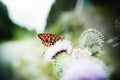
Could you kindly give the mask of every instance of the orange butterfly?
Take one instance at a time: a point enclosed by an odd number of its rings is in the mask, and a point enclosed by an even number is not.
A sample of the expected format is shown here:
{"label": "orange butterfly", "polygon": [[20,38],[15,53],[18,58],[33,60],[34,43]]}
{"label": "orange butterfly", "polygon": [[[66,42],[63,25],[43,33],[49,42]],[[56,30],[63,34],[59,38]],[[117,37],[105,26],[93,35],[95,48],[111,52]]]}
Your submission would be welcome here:
{"label": "orange butterfly", "polygon": [[47,33],[41,33],[43,34],[38,34],[38,36],[41,40],[44,45],[49,47],[50,46],[52,45],[57,41],[61,39],[65,39],[64,38],[63,36],[58,36],[53,34]]}

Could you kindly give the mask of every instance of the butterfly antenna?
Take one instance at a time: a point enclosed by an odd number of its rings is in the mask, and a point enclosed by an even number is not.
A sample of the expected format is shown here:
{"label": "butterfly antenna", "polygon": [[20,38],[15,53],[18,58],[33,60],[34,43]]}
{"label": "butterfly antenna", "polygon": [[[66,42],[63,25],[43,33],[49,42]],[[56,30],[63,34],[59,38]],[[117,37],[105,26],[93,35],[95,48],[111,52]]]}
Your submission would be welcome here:
{"label": "butterfly antenna", "polygon": [[60,36],[60,39],[64,39],[64,36]]}

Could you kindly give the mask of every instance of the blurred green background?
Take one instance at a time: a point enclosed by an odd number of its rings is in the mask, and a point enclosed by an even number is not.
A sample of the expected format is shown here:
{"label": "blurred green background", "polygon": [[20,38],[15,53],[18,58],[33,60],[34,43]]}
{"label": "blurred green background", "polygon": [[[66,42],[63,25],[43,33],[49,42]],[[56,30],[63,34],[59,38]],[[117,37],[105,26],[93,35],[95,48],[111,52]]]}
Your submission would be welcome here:
{"label": "blurred green background", "polygon": [[[94,28],[100,30],[98,31],[102,32],[105,37],[105,44],[104,49],[107,52],[98,58],[102,59],[109,66],[112,68],[112,72],[110,78],[112,80],[120,80],[120,62],[119,64],[120,58],[120,45],[119,47],[120,41],[120,36],[119,38],[120,32],[120,1],[118,0],[112,0],[114,1],[106,0],[55,0],[55,1],[50,10],[47,19],[46,18],[47,23],[45,26],[44,32],[48,33],[52,33],[58,35],[62,35],[66,38],[72,41],[72,43],[73,47],[78,46],[78,42],[80,34],[85,30],[90,28]],[[58,80],[58,79],[54,74],[52,70],[52,66],[51,63],[48,63],[44,62],[43,58],[41,57],[46,48],[41,42],[38,38],[37,35],[43,32],[38,32],[34,29],[30,30],[25,27],[27,26],[21,26],[18,24],[14,23],[9,16],[9,13],[6,5],[1,1],[0,2],[0,80]],[[112,42],[107,43],[109,42],[107,41],[112,40]]]}

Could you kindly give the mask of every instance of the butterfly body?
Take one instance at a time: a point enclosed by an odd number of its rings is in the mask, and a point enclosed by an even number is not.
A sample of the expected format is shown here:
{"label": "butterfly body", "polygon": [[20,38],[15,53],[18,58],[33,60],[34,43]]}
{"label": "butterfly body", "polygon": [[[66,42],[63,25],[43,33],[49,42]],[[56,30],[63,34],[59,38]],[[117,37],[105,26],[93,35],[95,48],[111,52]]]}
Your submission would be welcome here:
{"label": "butterfly body", "polygon": [[50,46],[52,45],[57,41],[64,38],[63,36],[58,36],[53,34],[47,33],[41,33],[43,34],[38,34],[38,36],[41,40],[44,45],[49,47]]}

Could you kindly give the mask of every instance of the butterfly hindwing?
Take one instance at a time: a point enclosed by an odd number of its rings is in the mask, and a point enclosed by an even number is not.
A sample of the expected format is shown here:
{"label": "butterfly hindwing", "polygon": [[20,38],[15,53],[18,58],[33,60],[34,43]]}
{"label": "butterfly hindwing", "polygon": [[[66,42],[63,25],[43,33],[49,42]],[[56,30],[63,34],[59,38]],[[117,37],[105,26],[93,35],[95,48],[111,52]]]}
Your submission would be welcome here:
{"label": "butterfly hindwing", "polygon": [[52,34],[48,33],[41,33],[43,34],[38,34],[38,36],[41,40],[44,45],[47,46],[51,46],[52,45],[57,41],[61,39],[63,39],[63,37]]}

